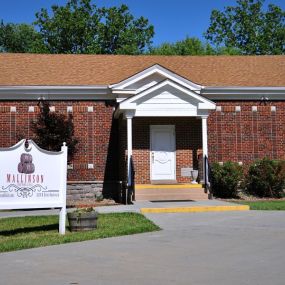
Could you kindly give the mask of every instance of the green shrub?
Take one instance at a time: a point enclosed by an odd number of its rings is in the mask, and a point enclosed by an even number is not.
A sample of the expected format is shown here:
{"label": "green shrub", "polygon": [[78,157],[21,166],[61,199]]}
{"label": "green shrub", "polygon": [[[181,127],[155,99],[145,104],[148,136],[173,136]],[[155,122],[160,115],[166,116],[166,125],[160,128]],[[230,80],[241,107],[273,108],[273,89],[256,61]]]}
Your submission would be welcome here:
{"label": "green shrub", "polygon": [[238,197],[238,187],[240,182],[243,178],[243,171],[241,166],[236,163],[232,162],[226,162],[222,165],[217,164],[219,163],[214,163],[212,166],[212,188],[213,194],[215,197],[224,198],[234,198]]}
{"label": "green shrub", "polygon": [[248,173],[246,177],[245,183],[246,191],[247,193],[255,196],[262,197],[281,198],[283,195],[283,190],[285,186],[285,161],[281,161],[271,160],[267,158],[264,158],[253,163],[249,168]]}

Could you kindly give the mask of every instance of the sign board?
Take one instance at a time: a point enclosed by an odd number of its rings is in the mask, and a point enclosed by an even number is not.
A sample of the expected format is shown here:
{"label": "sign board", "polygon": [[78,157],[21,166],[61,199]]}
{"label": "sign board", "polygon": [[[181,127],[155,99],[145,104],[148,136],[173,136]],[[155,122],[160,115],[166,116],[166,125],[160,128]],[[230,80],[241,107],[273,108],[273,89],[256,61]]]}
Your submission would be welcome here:
{"label": "sign board", "polygon": [[9,148],[0,148],[0,209],[20,209],[43,208],[60,208],[60,219],[59,232],[63,235],[65,232],[66,198],[67,162],[67,148],[64,143],[60,152],[53,152],[44,150],[37,146],[32,140],[28,140],[26,146],[26,139],[19,141],[16,145]]}
{"label": "sign board", "polygon": [[181,176],[184,177],[192,177],[192,174],[193,168],[181,168]]}

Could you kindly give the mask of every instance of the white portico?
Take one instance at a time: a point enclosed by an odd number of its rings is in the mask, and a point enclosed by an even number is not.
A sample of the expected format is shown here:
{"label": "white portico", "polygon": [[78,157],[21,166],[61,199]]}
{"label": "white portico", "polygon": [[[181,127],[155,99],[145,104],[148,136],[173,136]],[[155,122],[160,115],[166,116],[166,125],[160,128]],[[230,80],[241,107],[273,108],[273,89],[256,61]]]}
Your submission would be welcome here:
{"label": "white portico", "polygon": [[176,153],[178,141],[174,121],[178,118],[194,118],[201,119],[202,150],[204,156],[208,156],[207,135],[207,118],[210,110],[215,109],[215,103],[200,95],[200,92],[203,87],[184,78],[159,65],[155,65],[117,84],[110,86],[112,90],[117,96],[118,107],[115,113],[116,118],[122,117],[127,120],[127,151],[128,183],[130,184],[131,157],[133,152],[133,120],[135,118],[143,118],[147,119],[154,118],[168,119],[167,123],[163,122],[163,124],[155,121],[149,125],[149,135],[145,138],[149,137],[150,151],[149,155],[150,165],[150,181],[155,182],[155,180],[164,181],[176,181]]}

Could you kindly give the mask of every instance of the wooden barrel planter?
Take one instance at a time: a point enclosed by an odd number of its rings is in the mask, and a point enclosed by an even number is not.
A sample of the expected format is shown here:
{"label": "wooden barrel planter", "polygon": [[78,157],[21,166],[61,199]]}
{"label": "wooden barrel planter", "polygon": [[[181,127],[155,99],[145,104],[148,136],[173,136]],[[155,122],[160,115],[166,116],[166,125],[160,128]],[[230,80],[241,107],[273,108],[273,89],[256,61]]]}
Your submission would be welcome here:
{"label": "wooden barrel planter", "polygon": [[86,231],[93,230],[97,228],[97,224],[98,214],[96,211],[86,212],[75,211],[73,212],[67,213],[68,217],[69,224],[71,231]]}

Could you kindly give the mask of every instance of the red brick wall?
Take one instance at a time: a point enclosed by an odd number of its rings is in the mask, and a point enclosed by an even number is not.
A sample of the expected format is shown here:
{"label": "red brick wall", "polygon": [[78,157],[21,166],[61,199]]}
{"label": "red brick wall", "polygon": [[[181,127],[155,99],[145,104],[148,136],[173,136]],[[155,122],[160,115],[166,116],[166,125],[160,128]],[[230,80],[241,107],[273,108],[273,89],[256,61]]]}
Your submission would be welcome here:
{"label": "red brick wall", "polygon": [[[74,159],[71,163],[73,164],[73,170],[68,170],[68,180],[79,181],[117,180],[117,158],[116,154],[117,136],[116,122],[113,121],[113,104],[102,102],[104,101],[54,101],[49,104],[55,107],[55,111],[62,113],[67,115],[67,106],[73,106],[73,120],[75,128],[75,136],[79,139],[78,151],[75,155]],[[20,138],[33,138],[33,134],[31,128],[31,121],[37,117],[38,110],[37,105],[37,101],[15,101],[3,102],[0,102],[0,128],[1,132],[0,143],[0,147],[8,147],[15,144]],[[35,106],[35,113],[29,113],[28,111],[29,106]],[[87,164],[93,164],[95,169],[87,169]],[[16,107],[16,112],[10,112],[10,106]],[[87,107],[93,107],[93,112],[87,112]]]}
{"label": "red brick wall", "polygon": [[[266,156],[273,159],[285,159],[285,102],[279,101],[268,102],[267,105],[261,104],[260,101],[226,101],[228,102],[216,101],[217,106],[221,106],[221,111],[213,111],[209,117],[208,122],[208,133],[209,157],[211,161],[222,162],[230,160],[242,163],[246,165],[255,160]],[[252,106],[257,106],[257,111],[253,113]],[[241,112],[235,110],[236,106],[240,106]],[[270,107],[276,107],[276,112],[272,111]]]}
{"label": "red brick wall", "polygon": [[[208,134],[209,156],[211,161],[223,161],[231,160],[247,164],[256,159],[266,157],[277,159],[285,159],[285,101],[273,101],[264,106],[258,101],[218,101],[216,106],[221,106],[221,111],[212,111],[208,120]],[[126,120],[113,120],[113,102],[107,104],[102,101],[55,101],[50,104],[55,107],[56,112],[67,114],[67,106],[72,106],[75,129],[75,135],[79,140],[79,151],[75,156],[73,163],[74,169],[68,171],[68,180],[74,180],[86,181],[103,180],[108,181],[112,180],[123,179],[125,175],[126,133]],[[201,120],[194,118],[133,118],[133,154],[136,171],[136,183],[150,183],[149,157],[150,131],[150,125],[167,124],[175,124],[177,153],[176,151],[177,170],[176,168],[178,182],[188,182],[189,178],[180,177],[182,167],[192,167],[197,168],[197,153],[201,152],[202,145],[201,136]],[[21,138],[33,138],[30,121],[36,118],[38,109],[33,113],[28,112],[28,106],[37,106],[37,101],[1,101],[0,106],[0,147],[7,147],[13,145]],[[87,106],[93,106],[93,112],[87,112]],[[95,169],[87,169],[87,164],[93,164]],[[9,111],[11,106],[16,107],[16,112]],[[252,112],[252,106],[257,106],[257,112]],[[235,106],[240,106],[241,112],[236,111]],[[271,110],[272,106],[276,107],[276,113]]]}

